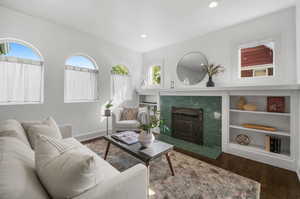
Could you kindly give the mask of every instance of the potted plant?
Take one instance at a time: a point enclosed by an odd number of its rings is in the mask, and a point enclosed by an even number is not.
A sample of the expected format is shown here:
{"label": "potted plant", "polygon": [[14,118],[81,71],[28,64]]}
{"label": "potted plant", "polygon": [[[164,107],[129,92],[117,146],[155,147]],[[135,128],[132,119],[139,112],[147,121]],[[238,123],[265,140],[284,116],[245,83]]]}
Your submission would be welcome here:
{"label": "potted plant", "polygon": [[111,99],[105,106],[106,110],[105,109],[105,114],[103,114],[107,117],[110,117],[111,116],[111,112],[110,108],[113,106],[112,101]]}
{"label": "potted plant", "polygon": [[155,115],[149,116],[149,122],[148,120],[145,124],[141,124],[140,126],[141,132],[138,138],[139,140],[139,141],[143,147],[148,147],[154,142],[155,138],[151,130],[154,128],[159,127],[162,125],[163,125],[163,120],[160,120],[159,117],[159,113],[158,111],[153,114]]}
{"label": "potted plant", "polygon": [[224,67],[220,65],[208,64],[210,65],[205,65],[205,68],[209,77],[209,79],[207,83],[207,87],[214,87],[215,85],[215,84],[212,79],[212,77],[222,72],[224,72]]}

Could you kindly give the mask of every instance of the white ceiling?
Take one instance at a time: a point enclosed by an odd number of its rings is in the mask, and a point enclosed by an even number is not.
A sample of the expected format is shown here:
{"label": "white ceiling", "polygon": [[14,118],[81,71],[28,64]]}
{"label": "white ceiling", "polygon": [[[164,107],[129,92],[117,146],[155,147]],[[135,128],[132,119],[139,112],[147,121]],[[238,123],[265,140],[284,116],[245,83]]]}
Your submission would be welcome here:
{"label": "white ceiling", "polygon": [[[216,8],[212,9],[207,7],[211,0],[0,0],[0,5],[9,8],[35,16],[42,17],[60,24],[70,26],[79,30],[93,34],[107,40],[136,51],[144,52],[174,43],[188,39],[195,36],[200,35],[253,18],[264,15],[294,5],[295,0],[221,0],[220,5]],[[139,37],[145,32],[149,38],[143,39]]]}

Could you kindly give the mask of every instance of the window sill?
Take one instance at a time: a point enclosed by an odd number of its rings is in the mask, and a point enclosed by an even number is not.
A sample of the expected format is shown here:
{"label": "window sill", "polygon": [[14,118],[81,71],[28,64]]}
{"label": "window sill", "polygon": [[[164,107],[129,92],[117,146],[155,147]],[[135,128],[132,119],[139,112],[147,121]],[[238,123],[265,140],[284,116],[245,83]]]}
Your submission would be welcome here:
{"label": "window sill", "polygon": [[39,104],[43,104],[43,102],[0,102],[0,106],[5,106],[20,105],[34,105],[37,104],[35,105]]}
{"label": "window sill", "polygon": [[96,100],[79,100],[69,101],[65,101],[63,102],[69,104],[74,103],[97,103],[101,101],[98,99]]}

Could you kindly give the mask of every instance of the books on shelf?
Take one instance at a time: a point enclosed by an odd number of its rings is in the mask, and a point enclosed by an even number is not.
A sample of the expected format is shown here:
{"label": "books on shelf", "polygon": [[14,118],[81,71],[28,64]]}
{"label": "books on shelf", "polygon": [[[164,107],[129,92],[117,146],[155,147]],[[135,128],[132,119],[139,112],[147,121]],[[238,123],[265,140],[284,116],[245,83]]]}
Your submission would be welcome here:
{"label": "books on shelf", "polygon": [[279,153],[280,155],[281,151],[281,138],[276,137],[272,136],[267,136],[269,135],[265,136],[265,150],[270,152]]}
{"label": "books on shelf", "polygon": [[134,144],[138,142],[138,136],[139,136],[136,132],[132,131],[125,131],[123,132],[117,133],[111,136],[114,138],[129,145]]}

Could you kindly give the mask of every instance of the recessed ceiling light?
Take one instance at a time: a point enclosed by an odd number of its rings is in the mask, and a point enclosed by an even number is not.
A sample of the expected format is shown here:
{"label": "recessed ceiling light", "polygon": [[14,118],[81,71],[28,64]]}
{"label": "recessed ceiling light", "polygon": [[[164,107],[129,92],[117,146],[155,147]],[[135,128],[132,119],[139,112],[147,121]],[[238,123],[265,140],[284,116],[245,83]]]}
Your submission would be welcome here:
{"label": "recessed ceiling light", "polygon": [[149,36],[146,34],[141,34],[140,37],[143,38],[147,38]]}
{"label": "recessed ceiling light", "polygon": [[213,1],[209,4],[209,8],[214,8],[218,6],[219,5],[218,1]]}

